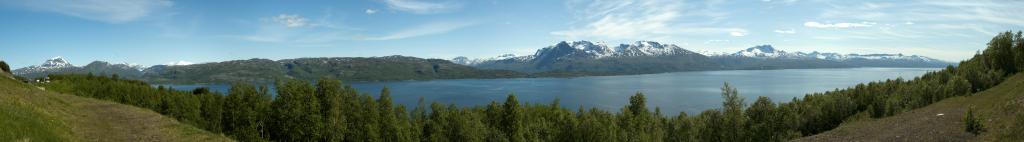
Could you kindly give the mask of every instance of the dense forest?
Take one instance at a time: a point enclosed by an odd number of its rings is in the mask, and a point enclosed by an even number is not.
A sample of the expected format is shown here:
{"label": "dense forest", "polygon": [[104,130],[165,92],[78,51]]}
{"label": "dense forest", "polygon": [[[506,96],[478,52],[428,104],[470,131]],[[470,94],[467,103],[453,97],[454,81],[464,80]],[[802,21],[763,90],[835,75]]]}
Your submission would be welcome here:
{"label": "dense forest", "polygon": [[1024,70],[1024,38],[1020,33],[1003,32],[994,37],[984,51],[980,51],[972,58],[953,66],[912,79],[896,79],[861,84],[845,89],[811,94],[780,104],[766,97],[759,97],[751,104],[745,104],[740,91],[726,83],[722,88],[722,108],[706,110],[697,114],[662,112],[657,108],[649,110],[643,93],[639,92],[628,98],[629,104],[617,112],[592,108],[562,108],[557,100],[547,103],[520,103],[512,93],[502,102],[493,102],[484,106],[460,107],[450,104],[420,102],[418,106],[393,105],[387,88],[376,98],[363,94],[338,80],[324,79],[312,83],[303,80],[285,79],[278,82],[276,96],[271,96],[266,87],[242,83],[235,83],[227,94],[218,94],[202,88],[191,91],[178,91],[160,86],[155,88],[141,81],[119,79],[117,75],[108,76],[90,75],[49,75],[52,82],[39,84],[50,90],[113,101],[150,109],[216,133],[222,133],[241,141],[782,141],[823,132],[835,128],[846,119],[858,115],[876,118],[890,116],[955,96],[969,95],[996,85],[1008,76]]}

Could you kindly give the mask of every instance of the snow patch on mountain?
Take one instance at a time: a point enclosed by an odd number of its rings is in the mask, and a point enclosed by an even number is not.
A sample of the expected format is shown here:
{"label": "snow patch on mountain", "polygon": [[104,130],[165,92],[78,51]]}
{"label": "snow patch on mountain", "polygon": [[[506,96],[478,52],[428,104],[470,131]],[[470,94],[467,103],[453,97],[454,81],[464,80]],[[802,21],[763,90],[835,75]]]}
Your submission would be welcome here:
{"label": "snow patch on mountain", "polygon": [[900,53],[896,54],[846,54],[832,53],[813,51],[809,53],[801,52],[794,52],[792,53],[781,50],[777,50],[770,45],[758,45],[760,46],[751,47],[744,50],[741,50],[735,53],[726,55],[715,55],[718,56],[738,56],[756,58],[775,59],[779,58],[788,59],[793,59],[810,58],[835,61],[845,61],[853,59],[876,60],[896,60],[909,61],[932,62],[946,62],[940,60],[918,55],[910,55],[908,56]]}
{"label": "snow patch on mountain", "polygon": [[80,71],[85,67],[90,65],[101,66],[107,67],[106,66],[124,69],[127,70],[133,70],[142,71],[148,68],[148,67],[139,64],[131,63],[123,62],[125,63],[112,64],[107,62],[101,61],[95,61],[87,65],[82,67],[76,66],[72,64],[66,59],[60,56],[58,56],[47,60],[43,63],[39,65],[35,65],[14,70],[13,73],[17,75],[21,75],[37,73],[62,73]]}
{"label": "snow patch on mountain", "polygon": [[604,42],[578,41],[563,41],[556,44],[537,50],[533,55],[517,56],[513,54],[505,54],[495,57],[479,59],[470,59],[463,57],[457,57],[452,59],[453,62],[468,65],[473,65],[488,62],[502,61],[505,62],[524,62],[536,60],[543,58],[540,60],[560,60],[581,58],[590,59],[597,59],[613,57],[659,56],[694,54],[700,54],[695,52],[687,50],[673,44],[664,44],[652,41],[639,41],[629,44],[610,45]]}
{"label": "snow patch on mountain", "polygon": [[68,70],[77,68],[61,56],[58,56],[53,58],[49,59],[42,64],[38,65],[35,65],[14,70],[13,73],[17,75],[32,73],[41,72],[59,71],[64,70]]}
{"label": "snow patch on mountain", "polygon": [[195,64],[195,63],[187,61],[181,60],[178,61],[165,63],[167,64],[164,64],[170,66],[175,66],[190,65]]}
{"label": "snow patch on mountain", "polygon": [[48,60],[42,64],[37,67],[48,68],[56,68],[73,67],[73,65],[68,61],[62,57],[61,56],[57,56]]}

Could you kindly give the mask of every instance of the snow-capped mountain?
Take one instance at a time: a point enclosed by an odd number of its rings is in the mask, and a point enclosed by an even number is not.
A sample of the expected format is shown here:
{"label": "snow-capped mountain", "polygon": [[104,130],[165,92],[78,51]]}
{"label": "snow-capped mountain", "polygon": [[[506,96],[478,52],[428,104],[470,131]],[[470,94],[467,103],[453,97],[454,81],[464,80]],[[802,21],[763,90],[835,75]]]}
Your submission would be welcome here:
{"label": "snow-capped mountain", "polygon": [[[812,63],[833,64],[838,64],[850,67],[942,67],[950,64],[949,62],[918,55],[890,54],[846,54],[832,53],[813,51],[808,53],[802,52],[788,52],[776,49],[770,45],[761,45],[752,47],[730,54],[723,54],[710,56],[722,63],[730,62],[733,63],[751,63],[751,61],[735,61],[745,58],[760,60],[765,60],[781,62],[784,60],[801,60],[798,62],[786,62],[789,64],[814,62]],[[759,61],[760,64],[769,64],[765,61]],[[770,66],[788,66],[775,64]],[[816,66],[824,66],[822,65],[813,65]]]}
{"label": "snow-capped mountain", "polygon": [[912,61],[935,62],[945,62],[940,60],[918,55],[911,55],[907,56],[901,53],[893,54],[850,54],[828,53],[813,51],[809,53],[799,52],[791,53],[773,48],[771,45],[761,45],[753,47],[728,55],[731,56],[740,56],[756,58],[813,58],[826,60],[843,61],[855,59],[876,60],[903,60]]}
{"label": "snow-capped mountain", "polygon": [[112,64],[108,62],[102,61],[95,61],[85,66],[82,67],[87,70],[91,69],[112,70],[128,70],[141,71],[147,69],[144,66],[136,64],[124,63]]}
{"label": "snow-capped mountain", "polygon": [[68,60],[58,56],[59,57],[52,58],[39,65],[35,65],[14,70],[12,72],[16,75],[32,78],[37,77],[41,77],[49,74],[72,73],[83,73],[106,74],[117,74],[124,77],[141,76],[142,71],[148,68],[141,65],[125,63],[112,64],[108,62],[100,61],[95,61],[85,66],[75,66],[68,62]]}
{"label": "snow-capped mountain", "polygon": [[569,42],[563,42],[538,50],[534,55],[534,57],[560,56],[561,57],[566,55],[573,56],[577,56],[593,58],[621,57],[640,56],[662,56],[669,55],[692,54],[696,54],[695,52],[689,51],[672,44],[663,44],[651,41],[638,41],[631,44],[621,44],[614,46],[610,46],[602,42],[577,41]]}
{"label": "snow-capped mountain", "polygon": [[481,59],[471,59],[463,57],[457,57],[452,59],[453,62],[466,65],[473,65],[490,62],[517,62],[540,61],[549,61],[589,59],[599,59],[613,57],[628,57],[651,56],[689,55],[696,55],[698,53],[687,50],[673,44],[663,44],[651,41],[638,41],[631,44],[622,44],[610,46],[603,42],[577,41],[568,42],[564,41],[538,50],[533,55],[517,56],[513,54],[504,54],[496,57]]}
{"label": "snow-capped mountain", "polygon": [[64,58],[58,56],[53,58],[49,59],[42,64],[38,65],[35,65],[18,69],[12,71],[15,75],[19,75],[43,72],[67,71],[73,70],[77,70],[77,68]]}
{"label": "snow-capped mountain", "polygon": [[519,57],[514,54],[503,54],[498,56],[484,59],[471,59],[467,57],[463,56],[459,56],[452,59],[450,61],[457,64],[468,65],[474,65],[484,61],[504,60],[509,59],[513,59],[517,57]]}
{"label": "snow-capped mountain", "polygon": [[802,53],[787,53],[789,52],[774,49],[771,45],[761,45],[753,47],[743,50],[742,50],[730,55],[737,56],[741,56],[759,58],[796,58],[803,57]]}
{"label": "snow-capped mountain", "polygon": [[730,54],[731,53],[721,52],[711,51],[703,50],[700,50],[696,51],[693,52],[697,52],[699,54],[706,56],[717,56]]}
{"label": "snow-capped mountain", "polygon": [[506,55],[491,58],[479,59],[472,59],[464,57],[453,58],[451,62],[486,69],[500,69],[527,72],[566,71],[597,72],[612,72],[612,74],[627,72],[660,72],[702,70],[742,69],[780,69],[803,68],[832,68],[855,67],[943,67],[951,63],[919,55],[889,54],[850,54],[830,53],[814,51],[810,52],[789,52],[777,49],[770,45],[759,45],[731,53],[722,53],[705,51],[693,52],[672,44],[666,44],[650,41],[639,41],[629,44],[610,45],[600,42],[578,41],[567,42],[563,41],[551,46],[538,49],[534,54],[522,56]]}
{"label": "snow-capped mountain", "polygon": [[[533,54],[524,56],[504,55],[492,58],[480,59],[457,58],[452,60],[453,62],[485,69],[503,69],[527,72],[558,71],[574,71],[601,72],[613,70],[625,69],[629,72],[662,72],[679,70],[685,68],[689,70],[703,70],[707,67],[691,67],[707,65],[707,57],[695,52],[687,50],[672,44],[666,44],[650,41],[639,41],[628,44],[609,45],[603,42],[577,41],[563,41],[556,44],[539,49]],[[652,66],[647,68],[633,69],[642,66]],[[603,66],[617,66],[609,68]],[[679,61],[674,59],[684,60]]]}

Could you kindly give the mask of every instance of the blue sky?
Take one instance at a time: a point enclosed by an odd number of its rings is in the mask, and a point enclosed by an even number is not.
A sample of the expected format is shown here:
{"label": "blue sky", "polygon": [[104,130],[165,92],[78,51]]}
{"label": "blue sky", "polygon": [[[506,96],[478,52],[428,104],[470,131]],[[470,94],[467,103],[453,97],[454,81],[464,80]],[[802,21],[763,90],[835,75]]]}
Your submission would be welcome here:
{"label": "blue sky", "polygon": [[950,61],[964,60],[983,47],[991,37],[1001,31],[1023,29],[1024,15],[1018,12],[1024,1],[957,1],[923,0],[889,1],[803,0],[697,1],[667,0],[354,0],[332,1],[252,0],[192,1],[170,0],[5,0],[0,5],[0,59],[6,60],[15,68],[39,64],[52,57],[62,56],[79,66],[95,60],[153,65],[178,61],[207,62],[254,58],[279,59],[305,57],[334,57],[404,55],[429,58],[474,57],[490,57],[506,53],[531,54],[537,49],[565,40],[602,41],[613,44],[645,40],[676,44],[687,49],[699,51],[731,52],[756,45],[769,44],[786,51],[820,51],[846,53],[898,53],[922,55]]}

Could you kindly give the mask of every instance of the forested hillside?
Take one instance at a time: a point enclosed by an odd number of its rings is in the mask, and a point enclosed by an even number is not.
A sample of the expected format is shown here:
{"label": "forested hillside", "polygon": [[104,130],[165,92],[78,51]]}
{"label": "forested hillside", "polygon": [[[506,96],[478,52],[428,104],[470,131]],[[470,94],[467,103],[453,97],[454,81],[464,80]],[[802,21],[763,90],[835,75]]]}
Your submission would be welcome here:
{"label": "forested hillside", "polygon": [[462,65],[452,63],[446,60],[434,59],[428,59],[400,56],[386,56],[384,57],[350,57],[328,58],[304,58],[279,60],[259,59],[240,60],[180,66],[155,66],[144,71],[143,80],[155,83],[218,83],[241,82],[271,83],[277,80],[290,79],[312,80],[325,78],[355,81],[411,80],[451,79],[474,78],[500,78],[525,77],[526,74],[516,72],[499,70],[482,70]]}
{"label": "forested hillside", "polygon": [[618,111],[611,111],[592,108],[561,108],[557,99],[551,102],[519,102],[512,93],[502,102],[493,102],[484,106],[463,107],[447,104],[421,102],[418,106],[407,107],[393,104],[387,88],[382,90],[379,98],[374,98],[333,79],[318,80],[315,84],[305,80],[287,79],[277,82],[277,96],[271,97],[265,88],[242,83],[235,84],[227,95],[214,94],[203,88],[190,92],[183,92],[161,87],[154,88],[144,82],[89,75],[50,75],[54,82],[40,85],[63,92],[114,101],[152,109],[213,132],[220,132],[242,141],[531,141],[782,141],[823,132],[835,128],[852,116],[860,114],[873,118],[882,118],[925,106],[950,97],[968,95],[995,86],[1008,76],[1024,70],[1024,40],[1020,33],[1005,32],[994,37],[986,49],[958,66],[953,66],[912,79],[897,79],[860,84],[850,88],[811,94],[780,104],[766,97],[759,97],[751,104],[746,104],[738,94],[742,92],[726,83],[722,88],[723,106],[718,109],[709,109],[697,114],[688,114],[681,112],[663,112],[656,108],[652,110],[647,107],[643,93],[639,92],[629,98],[629,104]]}
{"label": "forested hillside", "polygon": [[499,78],[522,77],[526,74],[504,70],[482,70],[467,66],[452,63],[446,60],[438,59],[426,59],[402,56],[386,56],[382,57],[365,58],[361,57],[341,58],[303,58],[278,60],[287,69],[287,75],[296,78],[311,80],[318,79],[338,79],[355,81],[380,80],[419,80],[442,79],[483,78]]}

